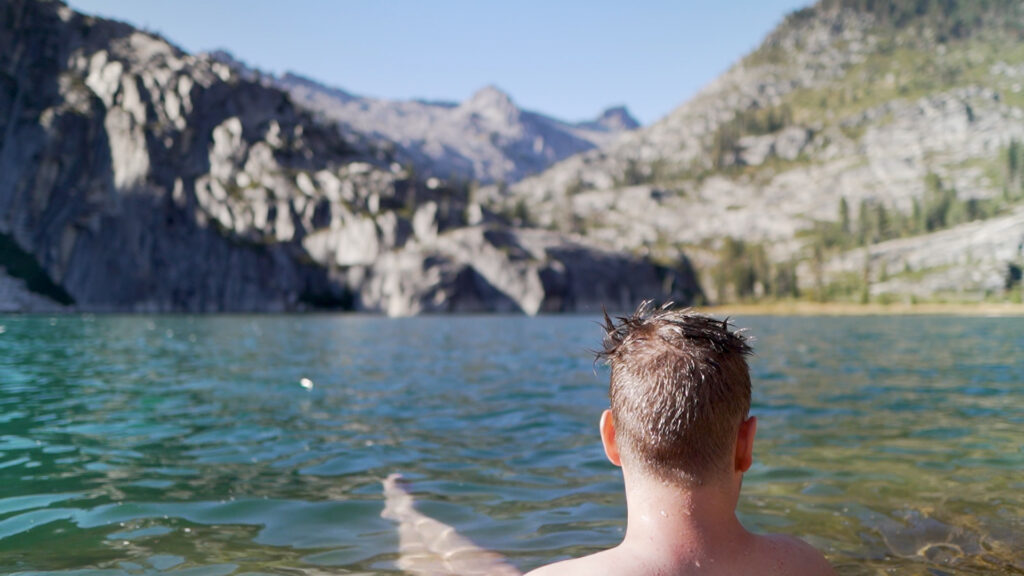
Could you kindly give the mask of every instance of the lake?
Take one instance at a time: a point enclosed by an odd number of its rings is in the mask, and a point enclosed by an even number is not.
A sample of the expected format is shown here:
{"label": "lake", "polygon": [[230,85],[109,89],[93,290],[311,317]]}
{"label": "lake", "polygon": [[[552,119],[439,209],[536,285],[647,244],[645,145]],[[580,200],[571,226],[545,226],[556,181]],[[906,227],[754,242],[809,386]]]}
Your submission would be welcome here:
{"label": "lake", "polygon": [[[604,458],[597,434],[597,417],[606,404],[607,371],[587,352],[600,346],[596,317],[431,317],[404,319],[327,316],[0,316],[0,573],[99,575],[396,574],[396,526],[382,517],[381,479],[393,471],[405,474],[420,510],[454,526],[483,547],[498,551],[523,570],[618,543],[624,531],[624,505],[620,476]],[[825,552],[841,574],[1024,574],[1024,320],[1009,318],[887,317],[839,318],[740,317],[735,321],[755,338],[753,413],[760,418],[754,466],[746,478],[739,516],[750,529],[796,534]]]}

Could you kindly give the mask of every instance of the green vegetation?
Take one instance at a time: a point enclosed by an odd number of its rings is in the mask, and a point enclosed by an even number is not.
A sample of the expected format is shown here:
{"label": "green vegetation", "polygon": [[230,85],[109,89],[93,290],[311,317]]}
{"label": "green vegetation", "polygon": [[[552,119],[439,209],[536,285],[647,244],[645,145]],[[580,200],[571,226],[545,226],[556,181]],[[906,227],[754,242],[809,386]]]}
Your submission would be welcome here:
{"label": "green vegetation", "polygon": [[[658,185],[682,194],[685,189],[684,183],[698,183],[713,174],[718,173],[734,176],[756,172],[762,168],[769,167],[778,170],[806,160],[802,158],[795,160],[784,160],[774,157],[768,158],[764,165],[749,170],[738,160],[741,149],[739,142],[744,136],[757,136],[775,133],[794,124],[794,111],[787,103],[777,106],[738,111],[730,120],[719,125],[708,141],[708,155],[711,159],[711,167],[696,159],[689,165],[676,165],[661,157],[650,162],[642,162],[634,158],[627,159],[621,173],[614,178],[614,186],[621,187],[644,185]],[[567,195],[578,194],[588,188],[577,178],[564,189]]]}
{"label": "green vegetation", "polygon": [[[403,166],[406,182],[403,205],[397,213],[406,218],[411,218],[415,211],[418,205],[417,196],[417,191],[419,180],[415,167],[411,162]],[[398,191],[396,187],[396,195]]]}
{"label": "green vegetation", "polygon": [[726,169],[737,164],[737,158],[740,151],[739,140],[743,137],[770,134],[777,132],[793,123],[793,111],[787,104],[776,107],[745,110],[738,111],[732,119],[720,125],[712,137],[710,154],[715,168],[719,170]]}
{"label": "green vegetation", "polygon": [[1004,212],[1008,204],[1004,198],[960,198],[955,188],[945,185],[938,175],[930,172],[925,179],[925,194],[921,201],[914,199],[910,214],[901,212],[881,202],[864,200],[860,204],[856,220],[852,219],[846,198],[841,199],[837,221],[819,221],[801,234],[806,239],[809,246],[829,252],[873,244],[896,238],[915,236],[941,230],[972,221],[990,218]]}
{"label": "green vegetation", "polygon": [[[841,9],[872,15],[877,35],[882,41],[900,36],[900,44],[930,51],[936,43],[946,43],[991,36],[995,34],[1006,36],[1010,43],[1024,38],[1024,8],[1014,0],[821,0],[817,5],[795,11],[787,16],[781,28],[783,31],[803,28],[819,14],[831,14]],[[788,62],[788,52],[777,42],[769,42],[745,58],[747,65],[756,66],[769,64],[784,65]]]}
{"label": "green vegetation", "polygon": [[573,196],[581,193],[585,191],[586,187],[579,175],[577,175],[567,186],[565,190],[565,196]]}
{"label": "green vegetation", "polygon": [[717,302],[736,301],[754,301],[767,298],[774,299],[794,298],[799,296],[796,278],[796,263],[792,261],[777,263],[771,261],[763,244],[748,242],[730,237],[725,237],[718,251],[718,262],[712,271],[712,278],[717,291]]}
{"label": "green vegetation", "polygon": [[818,283],[814,296],[814,301],[823,302],[855,301],[864,304],[870,303],[869,284],[861,272],[848,272],[837,275],[828,283]]}
{"label": "green vegetation", "polygon": [[1002,188],[1003,200],[1009,204],[1024,199],[1024,145],[1015,139],[1011,139],[1009,145],[1001,154],[1001,160],[1005,169],[998,176],[1002,176]]}
{"label": "green vegetation", "polygon": [[1020,3],[1014,0],[822,0],[819,8],[827,10],[843,8],[873,15],[879,25],[900,29],[925,27],[935,31],[937,38],[941,41],[966,38],[987,27],[999,27],[1024,37],[1024,24],[1021,19]]}
{"label": "green vegetation", "polygon": [[[968,222],[990,218],[1005,212],[1010,206],[1024,199],[1024,144],[1014,140],[998,155],[998,166],[995,160],[976,161],[996,186],[1002,186],[1003,196],[989,198],[963,197],[936,173],[927,174],[924,181],[925,192],[920,199],[915,199],[909,212],[883,201],[865,200],[852,207],[846,198],[840,199],[836,219],[832,221],[818,221],[798,235],[806,241],[807,251],[802,258],[773,262],[764,245],[726,237],[714,252],[717,264],[709,271],[717,302],[744,302],[801,298],[823,301],[869,302],[871,279],[888,279],[888,272],[869,269],[867,249],[870,245],[898,238],[916,236],[950,228]],[[823,271],[825,262],[843,252],[859,248],[865,249],[865,268],[860,271],[834,275],[825,280]],[[735,127],[751,131],[776,129],[786,116],[761,111],[758,120],[740,117],[731,123]],[[801,293],[797,287],[796,270],[800,260],[807,262],[817,279],[814,289]],[[1007,291],[1011,299],[1024,290],[1012,269],[1007,274]],[[917,274],[923,275],[926,271],[904,270],[893,277]],[[879,302],[885,297],[874,297]]]}
{"label": "green vegetation", "polygon": [[[933,47],[908,47],[902,42],[889,41],[876,52],[869,55],[861,62],[850,67],[840,80],[817,87],[800,89],[788,96],[787,100],[795,111],[795,121],[804,124],[853,118],[865,111],[894,100],[913,100],[966,84],[987,82],[989,78],[989,67],[979,67],[971,62],[967,55],[970,50],[965,46],[963,50],[950,51],[947,57],[936,58]],[[989,54],[996,59],[995,49],[986,43],[977,56]],[[858,125],[840,124],[844,131],[857,130]],[[846,134],[855,140],[860,136]]]}
{"label": "green vegetation", "polygon": [[530,211],[525,199],[521,198],[516,200],[510,215],[511,218],[517,225],[527,227],[532,225],[533,221]]}
{"label": "green vegetation", "polygon": [[462,183],[461,188],[464,194],[465,202],[460,221],[463,225],[467,225],[472,221],[471,212],[471,207],[478,204],[478,199],[479,183],[476,179]]}
{"label": "green vegetation", "polygon": [[[642,162],[631,157],[626,162],[621,174],[615,176],[613,182],[616,187],[624,187],[642,185],[654,185],[673,188],[682,181],[698,181],[707,175],[707,169],[696,165],[680,166],[671,163],[663,158],[658,158],[648,162]],[[570,183],[566,190],[567,194],[572,195],[588,189],[579,179]]]}
{"label": "green vegetation", "polygon": [[1020,263],[1010,263],[1007,268],[1005,289],[1006,288],[1012,302],[1021,303],[1024,298],[1024,266]]}
{"label": "green vegetation", "polygon": [[[997,90],[1008,103],[1024,106],[1024,94],[1010,77],[1000,76],[992,67],[999,62],[1012,64],[1024,62],[1024,6],[1009,0],[823,0],[817,6],[792,13],[782,28],[796,30],[819,13],[832,11],[840,7],[874,15],[876,26],[871,30],[872,49],[846,68],[839,79],[812,87],[799,89],[784,98],[793,111],[793,122],[804,125],[827,124],[854,117],[866,110],[893,100],[911,100],[967,85],[987,86]],[[747,65],[773,64],[787,67],[793,56],[777,42],[768,42],[745,59]],[[971,118],[973,112],[968,104],[964,112]],[[844,50],[843,41],[837,41],[836,49]]]}
{"label": "green vegetation", "polygon": [[631,186],[640,185],[650,181],[651,174],[642,168],[639,161],[634,158],[628,158],[622,177],[616,180],[616,185],[621,186]]}
{"label": "green vegetation", "polygon": [[[849,250],[897,238],[921,235],[953,227],[967,222],[989,218],[1004,212],[1013,203],[1024,197],[1024,148],[1014,140],[1002,154],[1005,167],[1005,179],[1002,198],[961,198],[954,187],[946,185],[936,173],[928,173],[925,178],[925,193],[921,200],[914,199],[912,210],[909,214],[890,208],[878,201],[861,201],[855,220],[845,197],[841,199],[836,221],[820,221],[801,233],[811,254],[810,261],[817,277],[816,299],[820,301],[847,300],[858,295],[863,303],[869,301],[870,274],[866,252],[863,273],[839,275],[826,285],[822,280],[822,266],[827,258]],[[1020,267],[1012,263],[1007,271],[1006,291],[1011,295],[1020,291]],[[937,270],[904,270],[895,276],[911,279],[920,278]],[[884,279],[888,274],[883,270],[880,275]]]}

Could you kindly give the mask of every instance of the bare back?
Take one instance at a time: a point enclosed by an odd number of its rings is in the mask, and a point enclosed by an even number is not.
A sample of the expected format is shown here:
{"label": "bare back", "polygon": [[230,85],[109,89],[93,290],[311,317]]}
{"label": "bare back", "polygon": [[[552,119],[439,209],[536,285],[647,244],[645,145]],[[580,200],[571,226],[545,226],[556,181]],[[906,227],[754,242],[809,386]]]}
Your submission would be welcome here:
{"label": "bare back", "polygon": [[820,552],[801,540],[787,536],[777,535],[760,536],[752,534],[740,549],[720,551],[716,554],[689,554],[684,551],[677,553],[645,554],[641,551],[630,549],[623,545],[588,556],[541,567],[526,576],[591,576],[596,573],[611,576],[687,576],[691,575],[712,576],[729,576],[753,574],[768,576],[834,576],[835,572]]}

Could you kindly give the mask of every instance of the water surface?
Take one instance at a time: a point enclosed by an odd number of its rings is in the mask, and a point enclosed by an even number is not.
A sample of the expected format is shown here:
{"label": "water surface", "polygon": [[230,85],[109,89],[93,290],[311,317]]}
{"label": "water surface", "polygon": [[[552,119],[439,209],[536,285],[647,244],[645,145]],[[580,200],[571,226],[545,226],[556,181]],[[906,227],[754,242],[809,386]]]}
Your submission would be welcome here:
{"label": "water surface", "polygon": [[[397,539],[394,525],[381,518],[380,479],[395,470],[409,477],[420,508],[524,569],[617,544],[625,527],[621,479],[600,450],[595,419],[606,405],[606,372],[586,353],[600,344],[595,318],[435,317],[394,320],[358,316],[90,317],[0,316],[0,572],[88,575],[369,574],[395,574]],[[1017,318],[739,318],[756,338],[754,413],[760,418],[755,465],[745,482],[740,517],[749,528],[800,535],[825,552],[841,574],[1024,574],[1024,362],[1024,323]],[[315,383],[310,391],[299,385],[303,377]]]}

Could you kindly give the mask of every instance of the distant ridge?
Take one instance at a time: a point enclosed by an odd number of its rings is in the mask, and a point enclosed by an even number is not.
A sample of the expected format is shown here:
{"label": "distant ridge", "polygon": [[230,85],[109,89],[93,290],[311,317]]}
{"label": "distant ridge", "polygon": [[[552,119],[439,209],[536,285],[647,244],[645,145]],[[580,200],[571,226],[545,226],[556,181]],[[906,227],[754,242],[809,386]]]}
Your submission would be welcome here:
{"label": "distant ridge", "polygon": [[600,131],[602,130],[612,132],[624,132],[634,130],[642,126],[631,115],[628,111],[625,106],[616,106],[607,109],[595,120],[576,124],[578,127]]}
{"label": "distant ridge", "polygon": [[641,126],[623,106],[610,108],[595,120],[575,124],[519,108],[508,94],[496,86],[484,86],[463,103],[421,100],[399,101],[362,97],[293,73],[287,73],[270,81],[288,92],[297,103],[326,118],[357,131],[397,145],[396,154],[414,166],[420,174],[465,181],[510,183],[539,172],[559,161],[577,153],[609,145],[620,135]]}
{"label": "distant ridge", "polygon": [[625,106],[610,107],[594,120],[570,123],[536,112],[520,109],[506,92],[494,85],[484,86],[463,103],[422,99],[394,100],[364,97],[291,71],[278,76],[259,72],[223,49],[205,55],[231,67],[242,76],[277,87],[289,93],[295,102],[325,119],[368,137],[373,145],[390,149],[399,160],[414,167],[419,174],[456,181],[488,183],[511,183],[541,171],[561,160],[578,153],[609,145],[622,134],[641,127]]}

